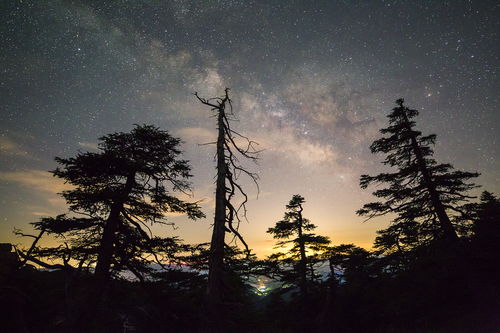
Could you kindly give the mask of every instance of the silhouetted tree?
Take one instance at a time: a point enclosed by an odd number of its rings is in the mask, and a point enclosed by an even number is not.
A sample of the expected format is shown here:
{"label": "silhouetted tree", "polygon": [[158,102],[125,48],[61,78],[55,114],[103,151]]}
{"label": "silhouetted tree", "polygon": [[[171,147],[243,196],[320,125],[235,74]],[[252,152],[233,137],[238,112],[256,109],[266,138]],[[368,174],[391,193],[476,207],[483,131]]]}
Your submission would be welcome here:
{"label": "silhouetted tree", "polygon": [[[314,234],[310,232],[317,227],[302,215],[304,199],[301,195],[294,195],[290,201],[286,206],[286,210],[283,220],[277,222],[274,227],[269,228],[267,232],[273,235],[273,238],[281,240],[277,243],[277,247],[292,246],[286,253],[278,253],[271,255],[269,259],[277,263],[281,281],[294,285],[298,285],[303,296],[308,294],[309,284],[317,278],[314,268],[315,264],[321,261],[316,253],[325,250],[330,241],[327,237]],[[283,269],[279,266],[284,266],[291,267],[291,269]],[[308,250],[313,253],[307,254]]]}
{"label": "silhouetted tree", "polygon": [[[225,301],[234,303],[238,299],[244,298],[246,292],[251,288],[249,283],[253,275],[253,269],[256,262],[256,258],[254,254],[249,255],[246,251],[242,250],[236,246],[226,246],[224,250],[225,278],[224,284],[226,293],[225,297]],[[209,270],[210,248],[210,243],[203,243],[195,246],[191,246],[191,254],[183,257],[183,261],[193,270],[201,272]]]}
{"label": "silhouetted tree", "polygon": [[482,192],[479,204],[474,204],[470,206],[468,215],[472,217],[473,223],[472,229],[474,238],[483,243],[488,243],[495,244],[496,246],[500,245],[500,201],[493,193],[486,191]]}
{"label": "silhouetted tree", "polygon": [[338,289],[346,283],[351,284],[357,284],[366,283],[370,274],[370,267],[373,260],[370,252],[353,244],[342,244],[335,246],[327,246],[319,256],[328,263],[329,271],[329,275],[325,285],[328,288],[324,291],[326,295],[323,307],[318,316],[317,321],[321,331],[330,332],[335,326],[335,321],[340,320],[332,314],[335,307],[339,306],[337,298]]}
{"label": "silhouetted tree", "polygon": [[[226,268],[231,272],[239,276],[244,280],[248,280],[252,272],[253,266],[256,259],[255,255],[253,254],[248,255],[246,251],[242,250],[238,247],[233,245],[234,246],[226,246],[224,252],[224,260]],[[211,252],[210,249],[210,243],[204,243],[196,245],[190,246],[190,254],[182,257],[182,261],[186,263],[190,268],[199,271],[208,271],[209,267],[209,261]]]}
{"label": "silhouetted tree", "polygon": [[397,105],[388,116],[389,120],[389,126],[380,130],[384,137],[373,142],[370,148],[373,153],[383,153],[387,155],[382,164],[397,168],[394,173],[382,173],[376,176],[362,175],[360,181],[361,188],[366,188],[372,184],[387,184],[387,187],[377,190],[373,194],[377,197],[385,200],[366,204],[357,213],[362,216],[370,218],[392,213],[397,215],[389,228],[380,232],[376,242],[376,246],[392,251],[402,251],[406,248],[411,248],[429,241],[441,238],[453,241],[458,238],[455,228],[450,218],[450,212],[460,213],[458,207],[463,201],[473,197],[467,195],[467,191],[477,186],[465,182],[480,174],[472,172],[457,171],[449,164],[438,164],[433,157],[433,146],[437,135],[422,136],[421,132],[415,129],[415,123],[412,119],[418,115],[418,111],[404,106],[404,99],[397,99]]}
{"label": "silhouetted tree", "polygon": [[137,126],[129,133],[119,132],[100,137],[99,152],[78,153],[76,157],[55,159],[61,165],[52,173],[74,187],[61,193],[68,203],[72,216],[60,215],[54,218],[44,218],[32,224],[39,232],[57,236],[63,244],[55,248],[32,248],[24,255],[25,259],[44,265],[40,258],[61,259],[65,267],[73,263],[79,267],[95,265],[95,276],[100,281],[104,281],[124,270],[130,270],[139,280],[144,280],[144,274],[151,271],[150,265],[153,260],[162,265],[163,259],[170,258],[180,249],[177,237],[163,238],[154,236],[147,224],[170,224],[164,215],[171,212],[187,214],[189,218],[196,219],[204,216],[196,202],[186,202],[174,196],[174,192],[185,193],[190,190],[190,183],[186,180],[191,176],[188,161],[180,159],[179,139],[173,137],[167,132],[150,125]]}
{"label": "silhouetted tree", "polygon": [[478,270],[490,275],[493,280],[498,280],[500,277],[500,269],[496,263],[499,259],[500,247],[500,201],[492,192],[484,191],[481,195],[480,202],[467,204],[462,207],[463,214],[462,218],[471,223],[470,226],[471,233],[470,237],[471,247],[470,249],[471,255],[474,259],[474,265],[478,267]]}
{"label": "silhouetted tree", "polygon": [[[249,254],[249,249],[244,239],[238,231],[239,224],[241,217],[240,210],[246,218],[246,209],[247,195],[239,183],[237,182],[239,175],[244,174],[250,178],[257,186],[257,175],[247,170],[239,164],[238,157],[241,157],[256,161],[258,152],[255,148],[256,143],[231,128],[230,121],[235,120],[228,88],[226,88],[224,96],[206,99],[199,97],[197,93],[194,94],[202,104],[209,106],[217,118],[217,126],[218,132],[216,144],[216,160],[217,166],[215,211],[213,230],[210,246],[209,271],[207,293],[210,306],[214,311],[224,300],[224,283],[226,272],[224,261],[225,236],[226,232],[232,233],[234,237],[240,240]],[[238,194],[243,195],[243,202],[235,208],[233,197]],[[244,140],[244,148],[234,140]]]}
{"label": "silhouetted tree", "polygon": [[328,260],[330,272],[330,277],[338,283],[343,282],[351,283],[356,280],[359,280],[359,277],[363,276],[363,278],[370,276],[370,266],[373,260],[371,252],[364,249],[353,244],[340,244],[340,245],[328,247],[321,256]]}

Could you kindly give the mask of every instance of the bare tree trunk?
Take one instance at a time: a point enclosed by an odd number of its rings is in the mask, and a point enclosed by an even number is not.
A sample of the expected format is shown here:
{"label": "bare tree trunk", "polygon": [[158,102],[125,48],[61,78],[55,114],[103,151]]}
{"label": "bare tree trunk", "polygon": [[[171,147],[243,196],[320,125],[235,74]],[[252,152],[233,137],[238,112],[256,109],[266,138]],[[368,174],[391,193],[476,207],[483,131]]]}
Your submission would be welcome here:
{"label": "bare tree trunk", "polygon": [[224,256],[226,209],[226,167],[224,144],[225,137],[223,119],[224,121],[224,109],[219,107],[218,114],[218,128],[217,151],[217,170],[216,193],[216,202],[214,223],[211,244],[209,262],[208,291],[207,289],[209,303],[212,308],[216,308],[222,302],[224,267]]}
{"label": "bare tree trunk", "polygon": [[[208,313],[210,317],[209,331],[218,332],[224,329],[224,322],[227,315],[226,310],[222,306],[227,299],[226,280],[226,268],[224,263],[225,237],[225,231],[230,232],[242,242],[249,254],[248,246],[238,230],[240,219],[238,212],[241,207],[244,216],[246,216],[246,208],[247,196],[243,189],[236,181],[235,173],[242,173],[249,177],[258,187],[256,175],[248,171],[240,165],[235,154],[255,161],[257,152],[253,145],[257,144],[230,128],[228,116],[234,116],[228,87],[226,88],[224,96],[207,99],[199,97],[195,92],[196,98],[203,104],[209,106],[217,116],[217,126],[218,132],[217,141],[208,144],[216,143],[217,170],[216,189],[215,214],[209,256],[209,268],[207,292],[207,299]],[[243,201],[237,209],[233,205],[230,200],[237,192],[243,196]],[[247,147],[241,148],[235,141],[235,136],[246,141]]]}

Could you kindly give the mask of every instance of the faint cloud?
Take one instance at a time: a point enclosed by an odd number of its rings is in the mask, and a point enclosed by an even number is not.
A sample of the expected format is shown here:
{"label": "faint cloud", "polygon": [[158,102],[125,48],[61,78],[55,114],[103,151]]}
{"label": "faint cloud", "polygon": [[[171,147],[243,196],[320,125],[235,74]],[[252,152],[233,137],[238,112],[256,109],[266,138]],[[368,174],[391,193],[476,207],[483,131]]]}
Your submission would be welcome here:
{"label": "faint cloud", "polygon": [[177,135],[182,139],[190,143],[201,144],[215,141],[216,139],[215,131],[211,131],[207,129],[200,127],[186,127],[184,128],[177,129],[173,132]]}
{"label": "faint cloud", "polygon": [[63,180],[54,177],[48,172],[40,170],[25,170],[27,171],[11,172],[0,172],[0,181],[4,183],[14,183],[32,192],[33,194],[38,195],[43,199],[42,203],[27,206],[26,209],[28,211],[33,215],[38,217],[43,216],[51,216],[62,210],[66,209],[65,201],[58,193],[73,188],[69,185],[65,184]]}
{"label": "faint cloud", "polygon": [[27,156],[28,152],[24,149],[20,145],[9,138],[5,136],[0,136],[0,153],[9,155],[22,156]]}
{"label": "faint cloud", "polygon": [[301,162],[307,164],[318,164],[336,161],[337,155],[331,145],[315,142],[305,136],[299,136],[294,128],[288,127],[286,128],[276,129],[263,133],[256,137],[256,141],[258,141],[261,147],[267,152],[274,152],[288,159]]}
{"label": "faint cloud", "polygon": [[98,144],[95,142],[78,142],[79,146],[85,148],[93,150],[98,150]]}
{"label": "faint cloud", "polygon": [[31,214],[38,217],[43,217],[52,216],[56,214],[54,212],[42,211],[32,211]]}
{"label": "faint cloud", "polygon": [[185,50],[181,50],[177,52],[172,52],[168,50],[162,42],[156,39],[153,39],[149,41],[143,41],[140,35],[136,35],[136,40],[141,42],[139,49],[141,56],[138,60],[142,61],[145,66],[143,76],[148,80],[162,83],[161,88],[165,88],[164,85],[171,81],[170,77],[177,77],[190,76],[194,70],[190,65],[192,58],[192,54]]}
{"label": "faint cloud", "polygon": [[27,171],[11,172],[0,172],[0,180],[2,181],[16,183],[20,184],[21,186],[28,187],[35,190],[42,192],[45,194],[56,194],[61,192],[73,188],[69,185],[64,183],[64,181],[58,178],[52,176],[49,172],[40,170],[25,170]]}
{"label": "faint cloud", "polygon": [[240,94],[240,106],[242,110],[248,111],[252,111],[257,110],[260,108],[260,104],[256,97],[248,93],[244,92]]}
{"label": "faint cloud", "polygon": [[194,81],[189,86],[195,91],[200,91],[201,95],[206,95],[210,98],[222,94],[226,86],[225,82],[223,78],[215,67],[209,67],[197,73],[191,79]]}
{"label": "faint cloud", "polygon": [[176,217],[185,216],[188,214],[180,212],[176,212],[166,211],[167,212],[162,212],[163,216],[168,217]]}
{"label": "faint cloud", "polygon": [[339,137],[346,137],[357,143],[369,137],[373,136],[377,129],[375,125],[376,105],[380,98],[376,90],[368,86],[363,86],[363,78],[347,78],[337,74],[333,71],[329,73],[318,73],[310,72],[304,69],[300,69],[290,75],[290,79],[281,88],[280,93],[284,103],[290,110],[294,110],[298,119],[309,122],[316,130],[334,132]]}
{"label": "faint cloud", "polygon": [[260,95],[243,93],[239,105],[240,109],[237,114],[244,115],[247,129],[241,132],[259,144],[258,149],[264,149],[263,155],[269,152],[276,154],[280,157],[306,164],[314,164],[331,163],[336,161],[338,157],[336,151],[332,145],[313,138],[307,135],[307,130],[297,125],[296,120],[292,111],[286,107],[286,102],[276,94],[264,94]]}

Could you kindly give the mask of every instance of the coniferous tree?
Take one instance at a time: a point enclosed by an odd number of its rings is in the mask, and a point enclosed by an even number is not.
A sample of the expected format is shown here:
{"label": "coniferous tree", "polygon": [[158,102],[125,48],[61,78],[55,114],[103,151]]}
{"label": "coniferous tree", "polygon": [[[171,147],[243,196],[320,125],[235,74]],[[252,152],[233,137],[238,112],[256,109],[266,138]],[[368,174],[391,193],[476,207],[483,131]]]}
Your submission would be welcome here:
{"label": "coniferous tree", "polygon": [[[308,294],[310,285],[317,277],[314,267],[315,263],[320,263],[321,259],[317,254],[326,249],[326,247],[330,242],[328,237],[317,235],[310,232],[317,227],[307,219],[303,217],[303,206],[305,199],[299,195],[294,195],[290,201],[286,206],[286,210],[283,220],[277,222],[274,227],[269,228],[267,232],[273,235],[273,238],[280,240],[277,244],[278,247],[292,246],[286,253],[277,253],[270,256],[270,260],[277,263],[277,274],[282,282],[298,286],[303,297]],[[313,252],[308,255],[308,251]]]}
{"label": "coniferous tree", "polygon": [[[226,246],[224,250],[224,259],[226,274],[225,286],[227,290],[226,301],[234,302],[234,300],[242,297],[243,295],[237,290],[249,289],[251,288],[249,283],[253,275],[254,267],[256,264],[256,258],[254,254],[248,255],[245,251],[234,245],[232,246]],[[193,246],[191,246],[189,255],[183,257],[183,261],[193,270],[200,272],[207,271],[209,268],[210,252],[210,243],[203,243]]]}
{"label": "coniferous tree", "polygon": [[469,208],[469,212],[467,215],[471,217],[473,221],[473,228],[472,226],[473,237],[478,241],[482,243],[487,243],[491,245],[500,246],[500,201],[492,192],[485,191],[481,194],[480,203],[471,205]]}
{"label": "coniferous tree", "polygon": [[317,320],[320,326],[331,327],[333,322],[340,319],[331,316],[335,307],[341,306],[338,300],[338,289],[347,285],[352,286],[359,286],[370,283],[369,279],[372,268],[373,258],[370,252],[353,244],[342,244],[335,246],[327,246],[320,256],[328,263],[329,271],[329,275],[326,284],[327,289],[325,291],[326,295],[322,311],[320,313]]}
{"label": "coniferous tree", "polygon": [[330,272],[330,278],[338,283],[343,282],[353,283],[353,281],[360,280],[359,276],[365,278],[370,276],[370,266],[373,260],[372,253],[364,249],[353,244],[340,244],[340,245],[328,247],[322,255],[328,261]]}
{"label": "coniferous tree", "polygon": [[148,224],[170,224],[164,214],[171,212],[187,214],[189,218],[196,219],[204,216],[196,202],[186,202],[175,196],[175,192],[185,192],[190,190],[190,184],[187,180],[191,176],[188,161],[180,159],[179,139],[173,137],[167,132],[150,125],[137,126],[129,133],[113,133],[100,138],[99,152],[80,153],[71,158],[55,158],[61,166],[52,173],[74,187],[61,193],[70,207],[70,215],[60,215],[54,218],[44,218],[32,224],[41,234],[51,234],[64,241],[61,246],[54,248],[32,248],[24,255],[25,259],[44,265],[43,258],[62,260],[65,266],[69,266],[73,263],[80,267],[90,267],[95,265],[95,276],[100,281],[105,281],[125,270],[132,272],[138,279],[144,280],[144,274],[151,272],[151,262],[156,262],[162,266],[162,259],[168,259],[180,249],[178,239],[174,237],[165,238],[153,236]]}
{"label": "coniferous tree", "polygon": [[404,106],[404,99],[397,99],[397,105],[388,116],[389,120],[389,126],[380,130],[384,137],[373,142],[370,148],[373,153],[380,153],[387,154],[383,164],[398,169],[391,173],[382,173],[376,176],[362,175],[360,181],[361,188],[366,188],[372,184],[387,184],[387,187],[377,190],[372,194],[384,200],[366,204],[356,213],[371,218],[391,213],[397,214],[389,228],[380,232],[376,242],[376,246],[395,252],[400,252],[437,239],[446,239],[452,242],[458,239],[456,228],[450,217],[453,213],[459,213],[459,205],[465,200],[473,197],[467,196],[468,191],[477,186],[466,182],[471,178],[478,177],[478,173],[454,170],[451,164],[439,164],[434,160],[432,147],[437,139],[435,134],[423,136],[421,132],[415,129],[416,122],[412,119],[418,115],[418,111]]}
{"label": "coniferous tree", "polygon": [[492,192],[484,191],[481,195],[480,202],[467,204],[462,207],[464,213],[462,217],[469,223],[471,233],[470,238],[471,248],[469,249],[474,260],[473,264],[477,266],[479,271],[488,272],[489,278],[497,281],[500,276],[500,269],[497,264],[500,251],[500,201]]}

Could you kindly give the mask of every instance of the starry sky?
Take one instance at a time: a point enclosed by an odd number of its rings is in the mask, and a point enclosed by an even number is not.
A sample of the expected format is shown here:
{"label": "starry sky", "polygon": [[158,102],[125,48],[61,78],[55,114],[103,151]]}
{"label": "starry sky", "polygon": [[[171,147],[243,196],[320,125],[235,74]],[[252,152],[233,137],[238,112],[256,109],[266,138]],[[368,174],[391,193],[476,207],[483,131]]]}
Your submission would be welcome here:
{"label": "starry sky", "polygon": [[0,51],[0,242],[23,242],[11,234],[14,227],[30,231],[29,221],[66,212],[65,202],[56,193],[68,187],[46,171],[56,168],[54,156],[69,157],[80,151],[95,151],[98,136],[118,131],[129,131],[136,124],[154,124],[183,139],[184,156],[192,163],[193,200],[200,200],[208,219],[192,222],[181,216],[170,216],[178,228],[155,228],[158,235],[178,235],[189,243],[209,242],[213,215],[214,147],[198,145],[215,140],[215,121],[210,110],[195,100],[194,91],[207,98],[219,95],[230,86],[236,116],[233,128],[258,142],[263,150],[258,165],[249,162],[244,165],[260,175],[260,195],[249,181],[242,180],[250,196],[248,219],[239,229],[259,256],[270,254],[274,241],[265,231],[280,219],[292,194],[302,194],[306,200],[304,215],[318,226],[317,233],[331,237],[333,243],[353,243],[370,249],[376,230],[387,227],[390,217],[364,222],[354,212],[372,199],[370,191],[359,189],[360,174],[382,172],[381,157],[369,153],[369,146],[386,124],[385,117],[398,97],[404,97],[408,105],[421,111],[417,127],[427,134],[437,133],[436,159],[461,169],[482,172],[477,181],[486,190],[500,193],[499,137],[500,113],[498,109],[499,5],[497,1],[249,1],[130,0],[102,1],[13,0],[1,2]]}

